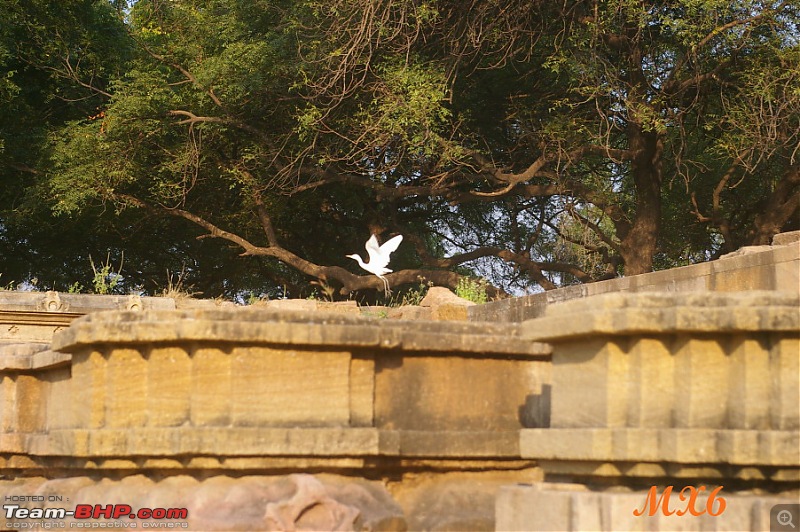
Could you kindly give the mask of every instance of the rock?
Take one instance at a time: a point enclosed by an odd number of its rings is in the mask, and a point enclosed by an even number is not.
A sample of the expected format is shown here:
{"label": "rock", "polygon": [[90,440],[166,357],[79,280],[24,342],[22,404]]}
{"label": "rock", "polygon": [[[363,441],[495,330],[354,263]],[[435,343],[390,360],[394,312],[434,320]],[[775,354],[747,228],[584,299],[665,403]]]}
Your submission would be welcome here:
{"label": "rock", "polygon": [[317,308],[322,311],[331,312],[342,314],[353,314],[357,315],[361,313],[360,309],[357,302],[353,300],[346,301],[338,301],[334,302],[318,301]]}
{"label": "rock", "polygon": [[772,242],[772,246],[782,246],[800,242],[800,231],[792,231],[774,235]]}
{"label": "rock", "polygon": [[467,321],[468,317],[467,308],[475,305],[475,303],[459,297],[448,289],[443,287],[431,287],[419,305],[424,308],[429,307],[431,311],[430,319],[437,321]]}
{"label": "rock", "polygon": [[735,257],[768,251],[772,250],[772,246],[766,245],[760,246],[744,246],[733,252],[728,253],[721,256],[720,255],[720,259],[730,258]]}
{"label": "rock", "polygon": [[360,511],[355,507],[340,503],[331,497],[322,483],[311,475],[305,474],[296,474],[289,477],[296,487],[294,494],[290,497],[279,501],[268,503],[264,517],[266,529],[278,531],[313,530],[345,531],[356,530],[356,522],[360,517]]}
{"label": "rock", "polygon": [[389,308],[388,311],[388,318],[392,319],[413,320],[426,320],[431,319],[432,313],[432,309],[428,307],[423,307],[407,305],[402,305],[404,306]]}
{"label": "rock", "polygon": [[459,297],[447,288],[434,286],[429,289],[426,295],[420,303],[420,307],[436,307],[444,305],[469,306],[475,305],[475,303]]}
{"label": "rock", "polygon": [[[186,508],[188,515],[185,521],[191,530],[218,531],[255,531],[270,530],[293,531],[316,530],[343,531],[347,530],[404,531],[407,527],[403,510],[380,482],[334,475],[293,474],[286,476],[256,476],[232,477],[220,475],[200,480],[187,475],[176,475],[157,481],[142,475],[131,475],[120,480],[94,479],[85,476],[50,480],[39,478],[0,482],[0,488],[5,495],[42,496],[50,501],[46,506],[74,508],[76,504],[102,505],[117,504],[130,505],[133,511],[143,508]],[[22,507],[41,507],[43,503],[35,501],[21,503]],[[0,515],[0,525],[6,523]],[[58,496],[62,502],[54,502]]]}
{"label": "rock", "polygon": [[318,307],[316,300],[296,299],[277,299],[273,300],[269,300],[265,305],[267,308],[274,309],[288,310],[295,311],[295,310],[316,311]]}

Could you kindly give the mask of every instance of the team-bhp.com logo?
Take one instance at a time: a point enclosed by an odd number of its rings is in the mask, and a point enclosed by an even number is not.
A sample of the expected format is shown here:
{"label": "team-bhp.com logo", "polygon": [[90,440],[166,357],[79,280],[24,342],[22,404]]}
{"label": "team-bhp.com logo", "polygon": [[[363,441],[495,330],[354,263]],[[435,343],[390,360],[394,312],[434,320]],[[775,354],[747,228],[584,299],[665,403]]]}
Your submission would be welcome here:
{"label": "team-bhp.com logo", "polygon": [[720,486],[711,491],[704,505],[697,506],[697,498],[701,493],[706,491],[706,486],[685,486],[679,493],[680,502],[685,502],[684,508],[680,508],[680,504],[676,505],[674,510],[670,506],[670,501],[674,486],[667,486],[659,498],[657,487],[652,485],[647,495],[644,504],[641,509],[635,509],[632,513],[636,516],[648,515],[652,516],[656,514],[660,508],[663,515],[668,516],[675,514],[681,516],[688,514],[695,516],[706,514],[713,516],[719,516],[725,511],[727,504],[726,499],[718,494],[724,488]]}
{"label": "team-bhp.com logo", "polygon": [[[79,504],[72,510],[57,507],[45,508],[24,508],[17,504],[5,504],[3,507],[6,519],[17,519],[62,520],[69,518],[80,521],[70,523],[71,528],[88,528],[97,526],[81,520],[97,520],[101,519],[120,520],[124,518],[146,520],[153,520],[157,522],[140,522],[139,526],[143,528],[164,528],[187,527],[186,523],[177,523],[169,520],[185,520],[188,516],[188,508],[141,508],[135,511],[130,505],[122,504],[97,505]],[[59,528],[63,528],[65,524],[61,523]]]}

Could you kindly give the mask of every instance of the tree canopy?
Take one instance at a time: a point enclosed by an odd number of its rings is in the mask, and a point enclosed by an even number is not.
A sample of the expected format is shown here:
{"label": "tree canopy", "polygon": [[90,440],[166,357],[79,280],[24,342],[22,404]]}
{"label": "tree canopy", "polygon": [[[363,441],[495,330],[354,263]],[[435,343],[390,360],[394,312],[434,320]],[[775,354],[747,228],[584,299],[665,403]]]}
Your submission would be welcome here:
{"label": "tree canopy", "polygon": [[208,296],[256,293],[303,295],[314,281],[335,287],[341,295],[383,287],[379,278],[361,275],[345,254],[359,252],[371,233],[406,237],[392,259],[392,287],[427,281],[453,288],[462,275],[484,275],[498,290],[516,293],[651,271],[711,259],[744,245],[765,244],[780,230],[797,228],[800,199],[800,7],[794,2],[691,0],[650,2],[586,1],[301,0],[138,0],[131,2],[100,0],[0,0],[0,281],[37,279],[60,290],[81,279],[90,257],[125,256],[125,288],[153,292],[163,287],[167,272],[186,271],[186,282]]}

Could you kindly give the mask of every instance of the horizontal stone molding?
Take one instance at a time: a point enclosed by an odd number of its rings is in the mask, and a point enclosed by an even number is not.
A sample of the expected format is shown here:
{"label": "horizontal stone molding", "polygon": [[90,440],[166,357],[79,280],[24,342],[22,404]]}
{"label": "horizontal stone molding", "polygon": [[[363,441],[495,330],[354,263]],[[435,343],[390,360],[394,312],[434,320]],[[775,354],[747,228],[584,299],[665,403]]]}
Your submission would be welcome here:
{"label": "horizontal stone molding", "polygon": [[152,457],[175,457],[184,460],[193,457],[215,457],[221,461],[231,457],[369,457],[375,458],[494,460],[520,459],[519,431],[403,431],[360,428],[328,427],[324,428],[165,428],[76,430],[64,429],[51,431],[45,434],[7,435],[0,436],[0,453],[19,453],[20,441],[26,455],[32,458],[43,457],[111,458]]}
{"label": "horizontal stone molding", "polygon": [[525,429],[520,432],[520,450],[522,458],[584,462],[663,462],[685,464],[727,464],[744,466],[748,465],[768,467],[775,466],[791,466],[800,470],[800,431],[772,431],[693,429],[552,429]]}
{"label": "horizontal stone molding", "polygon": [[175,301],[171,298],[128,295],[75,294],[51,291],[45,292],[0,291],[0,311],[7,312],[23,313],[27,312],[54,313],[77,316],[94,312],[110,310],[128,310],[135,311],[152,309],[165,310],[175,309]]}
{"label": "horizontal stone molding", "polygon": [[800,301],[797,296],[774,291],[730,294],[611,294],[550,306],[546,316],[522,323],[522,334],[532,340],[547,341],[553,345],[552,389],[550,426],[556,428],[625,427],[689,429],[693,428],[797,431],[800,427]]}
{"label": "horizontal stone molding", "polygon": [[72,356],[70,354],[52,351],[48,349],[49,344],[27,343],[22,344],[10,344],[4,345],[0,344],[0,372],[17,370],[22,371],[53,368],[71,363]]}
{"label": "horizontal stone molding", "polygon": [[599,295],[587,300],[573,300],[549,307],[546,316],[522,324],[523,335],[531,339],[551,342],[568,338],[607,335],[629,336],[642,334],[699,333],[720,334],[742,332],[788,332],[800,334],[800,295],[781,292],[757,291],[732,294],[681,294],[654,292],[635,294],[609,294]]}
{"label": "horizontal stone molding", "polygon": [[106,344],[142,344],[209,341],[245,344],[286,344],[296,346],[331,346],[391,349],[407,351],[435,351],[483,354],[500,354],[525,357],[547,357],[551,351],[549,345],[521,338],[515,325],[381,320],[374,320],[349,315],[243,308],[240,309],[160,312],[156,311],[91,314],[76,320],[69,329],[60,332],[53,339],[53,350],[71,352],[80,346]]}

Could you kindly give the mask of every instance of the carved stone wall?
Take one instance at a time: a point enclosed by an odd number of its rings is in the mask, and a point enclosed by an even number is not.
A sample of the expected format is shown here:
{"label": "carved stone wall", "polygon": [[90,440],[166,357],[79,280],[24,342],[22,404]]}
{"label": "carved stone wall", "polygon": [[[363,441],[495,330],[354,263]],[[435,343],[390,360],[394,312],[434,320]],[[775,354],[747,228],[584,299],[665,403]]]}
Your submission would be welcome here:
{"label": "carved stone wall", "polygon": [[[86,315],[55,335],[51,350],[64,358],[18,368],[6,367],[0,393],[0,458],[5,475],[21,479],[33,475],[47,480],[16,489],[60,494],[74,500],[97,496],[99,484],[113,490],[120,504],[142,503],[168,491],[160,477],[197,479],[183,486],[190,524],[197,529],[228,529],[210,520],[208,508],[203,509],[202,496],[206,489],[223,498],[246,486],[263,486],[262,513],[251,516],[246,527],[256,530],[297,526],[312,506],[335,521],[313,521],[323,527],[364,525],[365,516],[376,514],[372,529],[428,528],[438,526],[474,529],[494,522],[494,495],[503,484],[541,480],[542,476],[534,461],[521,458],[519,431],[546,419],[544,393],[550,378],[550,345],[522,338],[518,325],[376,320],[347,315],[240,308],[218,310],[103,312]],[[347,482],[373,493],[372,499],[348,496]],[[336,480],[323,482],[319,476],[285,477],[308,472],[324,472]],[[254,503],[252,497],[236,499],[238,508]],[[462,510],[469,499],[473,514]],[[228,481],[243,474],[248,481]]]}
{"label": "carved stone wall", "polygon": [[[637,292],[653,285],[646,275],[627,279],[628,293],[552,298],[527,321],[487,322],[369,319],[351,305],[314,310],[305,302],[281,302],[265,308],[231,308],[195,301],[176,311],[173,299],[0,293],[0,495],[26,508],[109,504],[187,509],[186,523],[192,530],[664,530],[681,529],[762,530],[770,528],[774,505],[800,502],[800,303],[796,282],[799,267],[796,240],[771,247],[717,261],[713,274],[694,281],[678,271],[679,291]],[[702,510],[712,488],[720,486],[728,507],[721,513],[635,515],[654,488],[661,494],[673,485],[673,508],[682,488],[702,491],[696,502]],[[31,519],[0,515],[2,528],[31,525]],[[443,315],[463,320],[467,306]],[[487,315],[469,306],[470,316]]]}
{"label": "carved stone wall", "polygon": [[[608,294],[549,306],[544,317],[522,323],[523,335],[535,341],[546,341],[553,346],[551,427],[520,430],[521,456],[536,460],[546,475],[544,484],[507,487],[497,497],[497,527],[502,530],[569,530],[671,529],[770,530],[770,511],[776,504],[800,502],[800,296],[790,292],[748,292],[729,294]],[[676,488],[670,508],[657,507],[653,499],[645,516],[633,514],[646,506],[651,486],[658,486],[660,497],[668,485]],[[688,501],[678,495],[687,485],[700,491],[698,515],[686,514]],[[706,511],[710,491],[718,487],[728,506],[717,516]]]}

